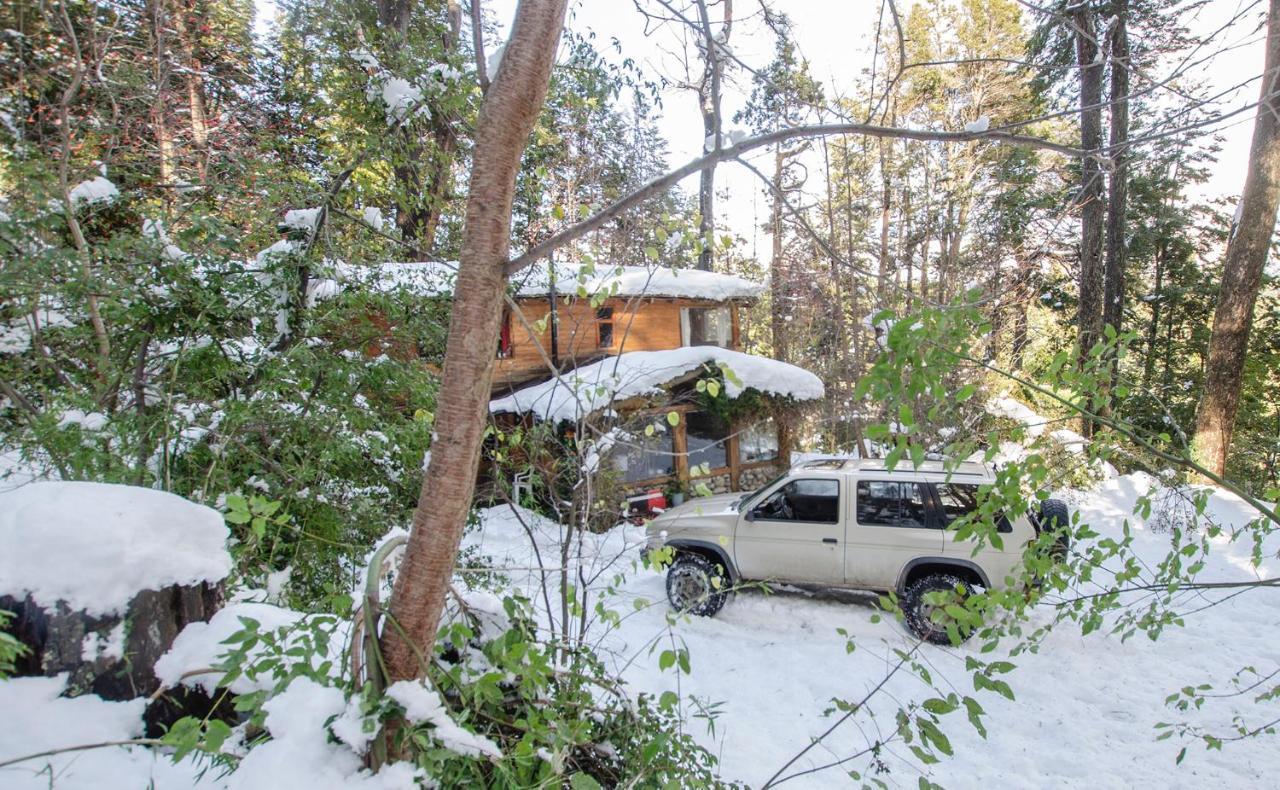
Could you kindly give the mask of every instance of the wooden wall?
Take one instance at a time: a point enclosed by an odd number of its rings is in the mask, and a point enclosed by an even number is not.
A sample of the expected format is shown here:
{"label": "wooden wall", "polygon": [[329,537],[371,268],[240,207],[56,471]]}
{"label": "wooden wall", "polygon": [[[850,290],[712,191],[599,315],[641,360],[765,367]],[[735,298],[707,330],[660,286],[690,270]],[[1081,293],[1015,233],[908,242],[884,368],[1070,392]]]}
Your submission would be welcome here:
{"label": "wooden wall", "polygon": [[[714,302],[680,299],[609,299],[599,306],[613,309],[613,343],[607,347],[599,347],[596,311],[587,300],[561,298],[558,304],[559,331],[558,350],[561,363],[584,364],[604,356],[628,351],[673,349],[681,347],[680,309],[686,307],[708,307],[723,306]],[[549,357],[551,350],[551,333],[549,324],[539,333],[536,326],[549,314],[549,301],[544,297],[517,300],[523,319],[516,315],[510,315],[512,344],[510,357],[497,359],[494,378],[494,387],[504,387],[546,377],[547,369],[543,354]],[[729,303],[734,330],[734,348],[738,347],[737,304]]]}

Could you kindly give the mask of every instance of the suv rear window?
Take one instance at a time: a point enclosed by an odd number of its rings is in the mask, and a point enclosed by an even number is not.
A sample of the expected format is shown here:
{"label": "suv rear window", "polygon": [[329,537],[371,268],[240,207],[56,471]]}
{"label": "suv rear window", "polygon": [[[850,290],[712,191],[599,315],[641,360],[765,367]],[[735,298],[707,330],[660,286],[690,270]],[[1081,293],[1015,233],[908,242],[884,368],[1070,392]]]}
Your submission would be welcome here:
{"label": "suv rear window", "polygon": [[[979,489],[977,484],[953,483],[938,483],[934,486],[946,523],[948,524],[977,510]],[[1007,518],[1002,513],[996,520],[997,531],[1004,533],[1010,532],[1012,527]]]}
{"label": "suv rear window", "polygon": [[937,483],[935,487],[943,513],[948,523],[968,514],[977,508],[978,492],[978,486],[973,484],[951,483]]}
{"label": "suv rear window", "polygon": [[870,526],[886,526],[902,528],[927,528],[932,525],[928,521],[924,487],[920,484],[912,482],[862,480],[857,483],[856,511],[858,524]]}

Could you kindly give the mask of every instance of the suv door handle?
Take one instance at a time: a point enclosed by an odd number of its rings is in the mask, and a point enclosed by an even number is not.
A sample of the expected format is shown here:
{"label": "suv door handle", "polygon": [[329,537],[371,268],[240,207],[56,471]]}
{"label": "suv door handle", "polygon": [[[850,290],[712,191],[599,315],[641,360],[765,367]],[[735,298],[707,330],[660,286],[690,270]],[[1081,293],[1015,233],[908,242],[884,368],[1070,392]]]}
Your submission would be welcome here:
{"label": "suv door handle", "polygon": [[839,542],[834,538],[823,538],[822,541],[825,544],[835,545]]}

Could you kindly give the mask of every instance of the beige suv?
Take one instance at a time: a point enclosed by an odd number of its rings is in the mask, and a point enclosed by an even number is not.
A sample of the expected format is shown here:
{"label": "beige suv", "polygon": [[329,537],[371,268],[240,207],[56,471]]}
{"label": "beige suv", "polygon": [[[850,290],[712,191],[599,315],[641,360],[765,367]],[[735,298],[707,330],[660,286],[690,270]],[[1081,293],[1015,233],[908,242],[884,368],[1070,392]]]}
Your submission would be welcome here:
{"label": "beige suv", "polygon": [[648,523],[646,554],[666,545],[672,549],[666,583],[668,600],[676,610],[709,616],[719,611],[734,584],[753,581],[898,592],[907,625],[920,638],[939,643],[949,642],[945,625],[933,613],[930,592],[1006,586],[1018,577],[1025,549],[1045,527],[1059,534],[1052,551],[1065,553],[1068,516],[1064,503],[1048,499],[1034,517],[1002,518],[998,525],[1002,548],[957,538],[947,525],[975,508],[980,485],[996,480],[991,468],[968,462],[948,472],[936,461],[915,469],[900,465],[891,472],[877,460],[819,460],[802,464],[754,492],[700,498],[670,510]]}

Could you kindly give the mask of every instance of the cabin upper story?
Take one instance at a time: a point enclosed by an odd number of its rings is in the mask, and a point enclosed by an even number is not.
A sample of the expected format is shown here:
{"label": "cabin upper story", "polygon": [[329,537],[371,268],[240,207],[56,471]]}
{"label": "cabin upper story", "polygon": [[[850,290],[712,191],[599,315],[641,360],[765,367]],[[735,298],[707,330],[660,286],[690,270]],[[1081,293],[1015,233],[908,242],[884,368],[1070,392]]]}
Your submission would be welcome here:
{"label": "cabin upper story", "polygon": [[[716,346],[737,351],[743,345],[740,309],[757,299],[763,287],[740,276],[695,270],[629,266],[589,267],[563,263],[552,265],[541,263],[514,275],[495,348],[494,392],[508,391],[550,376],[549,364],[563,371],[631,351],[660,351],[692,346]],[[370,266],[341,266],[337,280],[317,283],[315,298],[323,298],[349,281],[363,279],[370,287],[381,290],[404,289],[426,298],[446,298],[453,294],[457,264],[441,262],[399,262]]]}
{"label": "cabin upper story", "polygon": [[547,361],[559,368],[576,367],[625,352],[670,350],[691,346],[715,346],[740,351],[742,340],[740,309],[757,299],[762,287],[738,276],[703,271],[617,267],[584,274],[579,268],[563,265],[550,269],[545,266],[534,268],[513,283],[513,301],[517,310],[505,309],[501,326],[494,379],[495,389],[514,387],[547,376]]}

